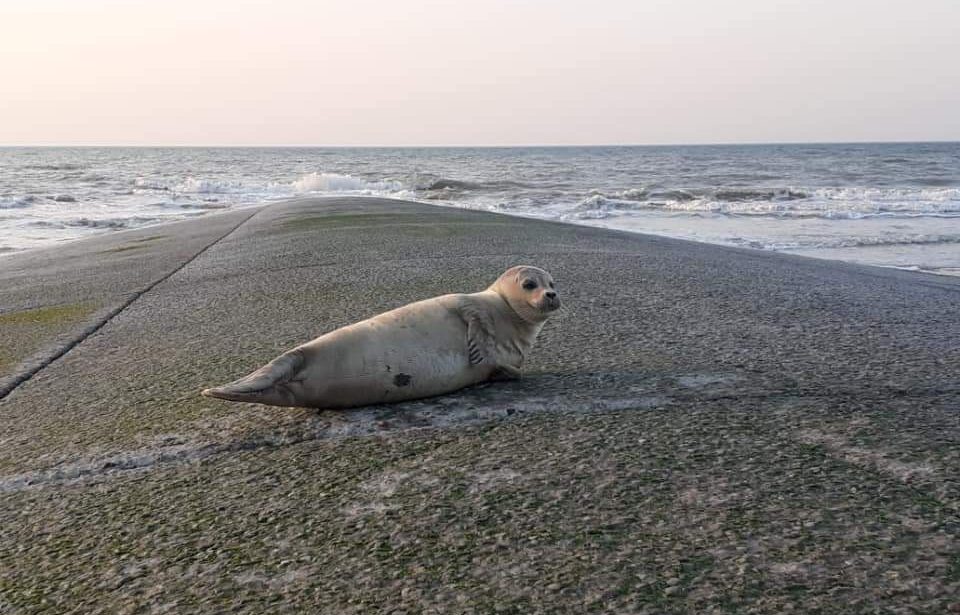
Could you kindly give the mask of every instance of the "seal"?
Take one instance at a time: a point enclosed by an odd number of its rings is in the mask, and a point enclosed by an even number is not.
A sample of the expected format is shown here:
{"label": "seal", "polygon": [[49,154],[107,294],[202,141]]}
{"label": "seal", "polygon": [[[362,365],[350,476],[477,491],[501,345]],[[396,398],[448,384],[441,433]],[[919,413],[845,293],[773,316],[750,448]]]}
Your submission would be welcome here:
{"label": "seal", "polygon": [[336,409],[402,401],[438,395],[492,379],[521,377],[523,363],[545,321],[561,304],[551,274],[533,266],[514,266],[507,270],[486,290],[470,294],[450,294],[416,302],[328,333],[287,352],[242,379],[202,391],[201,395],[235,401],[284,406]]}

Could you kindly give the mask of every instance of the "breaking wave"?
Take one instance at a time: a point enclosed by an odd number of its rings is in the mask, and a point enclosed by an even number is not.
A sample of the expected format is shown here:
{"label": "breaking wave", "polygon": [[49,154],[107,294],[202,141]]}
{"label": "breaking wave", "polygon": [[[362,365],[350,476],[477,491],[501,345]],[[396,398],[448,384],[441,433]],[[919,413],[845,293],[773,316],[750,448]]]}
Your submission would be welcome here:
{"label": "breaking wave", "polygon": [[396,181],[388,180],[370,181],[352,176],[333,173],[319,173],[315,172],[303,176],[292,183],[293,190],[298,193],[323,192],[354,192],[375,194],[399,192],[404,189],[403,183]]}
{"label": "breaking wave", "polygon": [[516,180],[502,179],[483,181],[464,180],[427,174],[418,174],[408,182],[414,190],[429,192],[433,191],[440,192],[457,192],[472,191],[477,192],[494,191],[503,191],[517,188],[521,189],[536,188],[533,184]]}
{"label": "breaking wave", "polygon": [[416,188],[424,190],[468,190],[481,188],[482,184],[473,182],[444,178],[440,178],[426,182],[423,186],[419,185]]}
{"label": "breaking wave", "polygon": [[135,180],[134,189],[141,191],[156,191],[187,195],[196,194],[218,194],[278,196],[291,196],[299,194],[315,193],[387,194],[404,191],[405,187],[402,182],[387,179],[373,181],[345,174],[313,172],[304,175],[289,183],[276,182],[264,183],[207,179],[194,177],[171,181],[140,177]]}
{"label": "breaking wave", "polygon": [[768,216],[790,218],[816,217],[830,219],[857,219],[871,217],[915,217],[919,216],[960,217],[960,188],[898,189],[838,188],[806,190],[789,188],[770,190],[748,189],[685,190],[681,189],[659,190],[640,188],[606,194],[596,190],[580,201],[565,215],[569,219],[596,219],[647,211],[721,214],[735,216]]}

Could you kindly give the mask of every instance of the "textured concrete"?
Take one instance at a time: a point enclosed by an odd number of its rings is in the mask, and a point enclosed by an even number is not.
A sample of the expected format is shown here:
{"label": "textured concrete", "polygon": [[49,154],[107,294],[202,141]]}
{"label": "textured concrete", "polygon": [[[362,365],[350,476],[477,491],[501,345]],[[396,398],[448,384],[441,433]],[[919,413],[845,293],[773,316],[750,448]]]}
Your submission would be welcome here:
{"label": "textured concrete", "polygon": [[190,220],[157,227],[106,234],[91,241],[76,241],[54,250],[35,250],[3,257],[0,261],[0,324],[3,334],[0,350],[0,397],[97,328],[141,294],[185,264],[255,212],[259,208],[232,212],[207,218],[200,223]]}
{"label": "textured concrete", "polygon": [[[192,223],[193,254],[170,226],[144,230],[174,238],[157,246],[148,291],[128,273],[83,291],[85,300],[109,304],[109,288],[125,285],[142,293],[88,337],[12,391],[0,405],[0,612],[629,612],[633,613],[934,612],[960,611],[960,447],[959,280],[375,199],[314,199],[271,205],[219,240],[239,218],[209,218]],[[206,400],[197,391],[242,375],[284,350],[326,331],[419,298],[482,289],[510,264],[542,265],[556,276],[566,308],[544,331],[522,382],[490,384],[433,400],[344,412],[279,409]],[[18,287],[0,286],[0,306],[22,309],[68,302],[22,278]],[[69,269],[54,251],[32,256]],[[95,239],[69,248],[95,252]],[[0,280],[12,275],[0,259]]]}

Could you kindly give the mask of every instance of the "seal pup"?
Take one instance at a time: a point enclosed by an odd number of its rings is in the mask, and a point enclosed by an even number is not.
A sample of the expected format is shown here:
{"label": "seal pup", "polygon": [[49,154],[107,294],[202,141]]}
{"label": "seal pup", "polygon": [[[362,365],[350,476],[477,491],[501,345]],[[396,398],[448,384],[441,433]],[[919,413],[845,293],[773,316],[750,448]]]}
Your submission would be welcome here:
{"label": "seal pup", "polygon": [[518,265],[505,271],[487,290],[470,294],[450,294],[416,302],[333,331],[289,351],[245,377],[225,385],[201,391],[203,396],[269,405],[336,409],[400,401],[439,395],[495,378],[518,378],[521,374],[522,364],[547,318],[561,306],[552,276],[541,268]]}

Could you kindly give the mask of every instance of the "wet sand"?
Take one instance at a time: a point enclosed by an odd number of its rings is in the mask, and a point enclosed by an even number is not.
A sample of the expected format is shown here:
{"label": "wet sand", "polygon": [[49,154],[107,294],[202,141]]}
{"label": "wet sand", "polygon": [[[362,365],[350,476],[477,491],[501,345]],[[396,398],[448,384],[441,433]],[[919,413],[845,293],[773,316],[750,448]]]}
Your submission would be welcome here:
{"label": "wet sand", "polygon": [[[960,596],[960,452],[960,280],[381,199],[334,198],[300,200],[88,240],[0,259],[0,373],[9,392],[0,404],[0,612],[446,612],[858,612],[893,611],[950,612]],[[521,382],[489,384],[432,400],[343,412],[271,408],[202,399],[199,389],[241,376],[285,350],[326,331],[420,298],[482,289],[510,264],[541,265],[555,275],[567,308],[545,328]]]}

